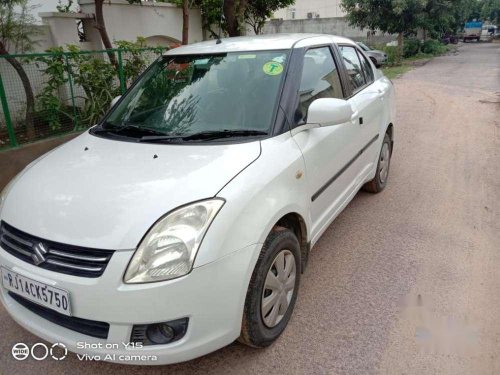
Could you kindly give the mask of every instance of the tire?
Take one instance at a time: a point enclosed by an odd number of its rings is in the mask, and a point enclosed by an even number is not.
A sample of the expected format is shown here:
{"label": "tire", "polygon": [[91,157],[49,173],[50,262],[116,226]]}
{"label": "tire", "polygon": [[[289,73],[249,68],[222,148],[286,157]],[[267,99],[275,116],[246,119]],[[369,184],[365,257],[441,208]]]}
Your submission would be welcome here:
{"label": "tire", "polygon": [[378,193],[382,191],[386,187],[389,175],[390,164],[391,154],[392,156],[391,140],[388,134],[385,134],[381,149],[378,158],[376,174],[374,178],[363,186],[363,190],[372,193]]}
{"label": "tire", "polygon": [[[269,346],[279,337],[286,327],[292,314],[297,297],[301,272],[301,257],[300,246],[297,238],[293,232],[287,229],[271,232],[263,246],[250,282],[246,297],[243,316],[241,333],[238,340],[245,345],[257,348],[263,348]],[[283,254],[284,266],[281,275],[286,274],[286,266],[290,265],[290,276],[287,284],[293,284],[293,290],[281,292],[277,289],[272,290],[266,287],[268,273],[272,272],[276,276],[276,280],[280,280],[280,275],[277,270],[275,261]],[[276,300],[269,312],[264,315],[262,305],[263,299],[267,297],[269,301]],[[279,311],[283,306],[282,302],[286,299],[288,306],[284,311]],[[291,281],[292,270],[295,270],[295,280]],[[272,314],[276,311],[276,319],[274,322]],[[274,293],[277,297],[269,299]]]}

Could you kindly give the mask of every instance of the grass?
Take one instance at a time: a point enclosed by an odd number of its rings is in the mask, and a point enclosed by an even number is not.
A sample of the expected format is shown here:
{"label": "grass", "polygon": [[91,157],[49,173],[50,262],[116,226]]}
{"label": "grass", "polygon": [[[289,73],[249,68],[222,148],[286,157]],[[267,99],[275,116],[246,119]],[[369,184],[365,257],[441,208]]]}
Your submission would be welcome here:
{"label": "grass", "polygon": [[397,66],[392,66],[384,67],[381,69],[385,76],[390,79],[394,79],[400,76],[410,70],[411,70],[412,66],[410,65],[401,65]]}
{"label": "grass", "polygon": [[420,65],[419,62],[421,63],[425,60],[429,60],[434,57],[442,55],[450,51],[454,48],[448,45],[449,46],[442,46],[444,47],[442,52],[434,54],[429,54],[420,52],[416,55],[403,59],[399,65],[387,65],[381,68],[385,76],[390,79],[394,79],[402,75],[410,70],[414,67]]}

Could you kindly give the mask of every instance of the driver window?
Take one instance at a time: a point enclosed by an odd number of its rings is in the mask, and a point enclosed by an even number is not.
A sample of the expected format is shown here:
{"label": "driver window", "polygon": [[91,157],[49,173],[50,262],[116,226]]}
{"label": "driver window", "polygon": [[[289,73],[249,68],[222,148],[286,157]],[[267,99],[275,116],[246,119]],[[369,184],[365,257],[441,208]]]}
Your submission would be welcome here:
{"label": "driver window", "polygon": [[308,108],[315,99],[324,98],[343,98],[342,88],[338,72],[332,55],[329,47],[322,47],[308,50],[305,55],[300,87],[299,92],[299,104],[296,113],[296,119],[298,124],[302,124],[306,122]]}

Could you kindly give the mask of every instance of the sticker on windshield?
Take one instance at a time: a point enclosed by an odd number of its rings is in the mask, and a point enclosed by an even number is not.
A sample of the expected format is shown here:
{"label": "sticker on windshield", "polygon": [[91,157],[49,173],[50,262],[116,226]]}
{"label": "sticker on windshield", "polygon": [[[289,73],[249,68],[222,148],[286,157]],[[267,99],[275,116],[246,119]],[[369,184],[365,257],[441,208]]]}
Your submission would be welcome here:
{"label": "sticker on windshield", "polygon": [[273,76],[281,74],[283,71],[283,66],[280,62],[271,61],[266,63],[263,66],[263,70],[265,74]]}
{"label": "sticker on windshield", "polygon": [[254,54],[244,54],[242,55],[238,55],[238,59],[255,59],[256,57],[256,55]]}

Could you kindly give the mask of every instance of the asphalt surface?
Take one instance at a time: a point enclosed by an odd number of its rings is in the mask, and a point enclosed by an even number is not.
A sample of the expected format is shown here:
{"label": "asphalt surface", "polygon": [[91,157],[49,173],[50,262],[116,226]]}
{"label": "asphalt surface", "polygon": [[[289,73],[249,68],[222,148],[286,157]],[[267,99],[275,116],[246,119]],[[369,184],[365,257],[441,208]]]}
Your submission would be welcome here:
{"label": "asphalt surface", "polygon": [[80,362],[74,354],[59,363],[52,360],[16,362],[11,355],[11,347],[18,342],[34,343],[41,341],[18,326],[0,306],[0,374],[115,374],[125,372],[139,374],[433,374],[500,374],[500,153],[500,44],[469,44],[460,46],[458,53],[437,58],[395,80],[398,112],[395,145],[388,188],[376,196],[361,192],[331,226],[314,249],[302,283],[294,315],[286,331],[274,345],[264,350],[251,349],[236,343],[209,355],[183,364],[158,367],[134,367],[98,362]]}

